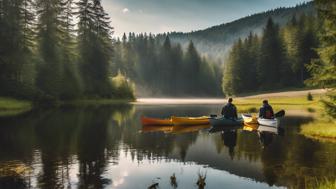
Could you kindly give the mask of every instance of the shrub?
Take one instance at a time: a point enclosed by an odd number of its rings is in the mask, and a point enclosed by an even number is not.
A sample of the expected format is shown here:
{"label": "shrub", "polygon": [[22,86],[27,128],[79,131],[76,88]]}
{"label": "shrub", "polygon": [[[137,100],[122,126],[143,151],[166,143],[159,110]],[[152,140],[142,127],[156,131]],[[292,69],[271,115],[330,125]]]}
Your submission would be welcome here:
{"label": "shrub", "polygon": [[117,98],[135,99],[134,92],[134,84],[130,81],[122,74],[119,71],[117,76],[112,78],[112,82],[114,89],[114,93]]}
{"label": "shrub", "polygon": [[313,97],[311,93],[309,91],[307,95],[307,100],[309,101],[313,101]]}

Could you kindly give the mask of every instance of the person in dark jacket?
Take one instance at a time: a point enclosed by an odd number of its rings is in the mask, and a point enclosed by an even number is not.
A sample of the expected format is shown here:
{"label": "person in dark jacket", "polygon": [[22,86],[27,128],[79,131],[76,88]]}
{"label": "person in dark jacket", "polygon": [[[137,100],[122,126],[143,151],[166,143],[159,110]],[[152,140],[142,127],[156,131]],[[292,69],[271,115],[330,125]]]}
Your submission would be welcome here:
{"label": "person in dark jacket", "polygon": [[261,118],[268,119],[272,119],[274,118],[274,114],[272,106],[269,105],[268,100],[263,100],[263,106],[260,108],[259,113],[259,117]]}
{"label": "person in dark jacket", "polygon": [[233,100],[234,99],[230,98],[229,97],[228,102],[222,109],[222,110],[221,114],[226,118],[229,119],[238,119],[237,113],[237,109],[235,105],[231,102],[233,102]]}

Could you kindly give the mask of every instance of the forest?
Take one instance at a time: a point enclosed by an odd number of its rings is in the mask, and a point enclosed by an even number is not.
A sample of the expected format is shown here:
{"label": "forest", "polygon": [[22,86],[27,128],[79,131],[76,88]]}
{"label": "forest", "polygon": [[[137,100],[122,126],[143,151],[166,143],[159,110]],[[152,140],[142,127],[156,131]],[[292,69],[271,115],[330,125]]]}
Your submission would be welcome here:
{"label": "forest", "polygon": [[260,36],[252,33],[245,39],[240,39],[235,42],[230,52],[226,62],[223,80],[223,88],[227,95],[246,93],[261,90],[270,90],[294,87],[301,87],[305,86],[305,82],[310,76],[308,68],[312,60],[317,59],[318,55],[315,50],[320,44],[318,36],[320,26],[320,22],[315,15],[304,15],[294,16],[285,26],[281,27],[270,18],[264,28],[263,32]]}
{"label": "forest", "polygon": [[[234,42],[230,51],[223,60],[215,60],[197,49],[194,41],[190,39],[187,46],[170,38],[175,37],[176,33],[152,34],[141,33],[124,35],[121,39],[113,37],[113,28],[109,17],[102,6],[101,0],[61,0],[57,1],[45,0],[0,0],[0,95],[37,101],[66,100],[87,98],[133,99],[137,96],[194,96],[211,96],[236,95],[252,92],[281,89],[293,87],[302,87],[308,84],[315,86],[333,88],[335,82],[327,81],[322,84],[318,83],[319,68],[324,64],[320,60],[324,58],[326,51],[322,50],[326,41],[323,37],[324,28],[333,27],[325,23],[328,17],[323,17],[323,11],[311,11],[312,3],[304,4],[302,10],[296,6],[294,14],[292,9],[279,9],[243,19],[247,20],[263,15],[281,14],[279,12],[287,11],[286,16],[293,16],[286,22],[277,23],[271,15],[260,33],[250,30],[250,34],[245,38],[241,38]],[[334,73],[332,69],[326,72]],[[331,37],[327,42],[333,41]]]}
{"label": "forest", "polygon": [[130,33],[127,38],[125,33],[121,40],[117,39],[114,45],[114,70],[120,71],[123,75],[127,75],[136,85],[140,95],[153,96],[223,96],[221,88],[222,69],[221,66],[212,62],[204,56],[202,57],[196,49],[192,41],[190,41],[188,47],[184,50],[179,43],[171,43],[169,36],[164,34],[160,35],[144,34],[135,35],[134,33]]}
{"label": "forest", "polygon": [[0,0],[0,95],[42,101],[66,100],[80,98],[134,98],[132,86],[122,74],[115,77],[109,72],[112,64],[113,48],[112,38],[113,28],[110,24],[110,19],[101,4],[101,0],[82,0],[78,1],[68,0]]}

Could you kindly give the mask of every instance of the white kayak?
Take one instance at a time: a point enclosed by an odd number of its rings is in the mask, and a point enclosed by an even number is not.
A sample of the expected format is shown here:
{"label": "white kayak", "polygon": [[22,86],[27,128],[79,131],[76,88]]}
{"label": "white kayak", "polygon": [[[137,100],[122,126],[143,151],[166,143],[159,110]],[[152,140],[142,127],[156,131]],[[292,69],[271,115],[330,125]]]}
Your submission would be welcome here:
{"label": "white kayak", "polygon": [[258,124],[261,125],[271,127],[278,127],[279,125],[279,120],[275,118],[271,119],[258,118]]}
{"label": "white kayak", "polygon": [[273,127],[260,125],[259,126],[257,130],[259,132],[265,132],[269,133],[278,134],[278,128],[277,127]]}

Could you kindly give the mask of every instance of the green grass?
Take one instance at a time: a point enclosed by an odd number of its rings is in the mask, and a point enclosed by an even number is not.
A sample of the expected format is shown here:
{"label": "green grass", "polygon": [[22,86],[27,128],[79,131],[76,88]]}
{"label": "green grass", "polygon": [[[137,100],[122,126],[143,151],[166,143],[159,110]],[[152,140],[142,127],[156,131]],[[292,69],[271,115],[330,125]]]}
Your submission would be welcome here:
{"label": "green grass", "polygon": [[32,103],[28,101],[22,100],[18,100],[11,98],[4,97],[0,97],[0,116],[10,116],[19,114],[25,112],[30,111],[32,108]]}
{"label": "green grass", "polygon": [[333,181],[327,180],[323,182],[318,184],[319,185],[315,188],[318,189],[336,189],[336,181]]}
{"label": "green grass", "polygon": [[[287,110],[303,110],[308,111],[309,109],[311,113],[313,111],[317,112],[318,110],[322,110],[323,108],[320,102],[320,97],[319,95],[315,95],[313,101],[308,101],[306,97],[307,96],[291,97],[274,97],[268,98],[269,103],[271,104],[275,111],[278,111],[282,109]],[[263,98],[244,98],[242,99],[238,99],[234,101],[235,104],[240,112],[253,112],[258,111],[262,103]]]}
{"label": "green grass", "polygon": [[266,93],[270,93],[283,92],[300,91],[305,90],[309,90],[320,89],[315,87],[310,87],[304,86],[306,87],[287,87],[279,89],[264,90],[260,90],[256,92],[252,92],[244,93],[239,94],[237,97],[242,97],[258,95]]}
{"label": "green grass", "polygon": [[307,137],[315,139],[322,141],[327,141],[336,142],[336,123],[330,121],[322,120],[317,120],[313,122],[302,126],[301,127],[301,131],[300,133]]}

